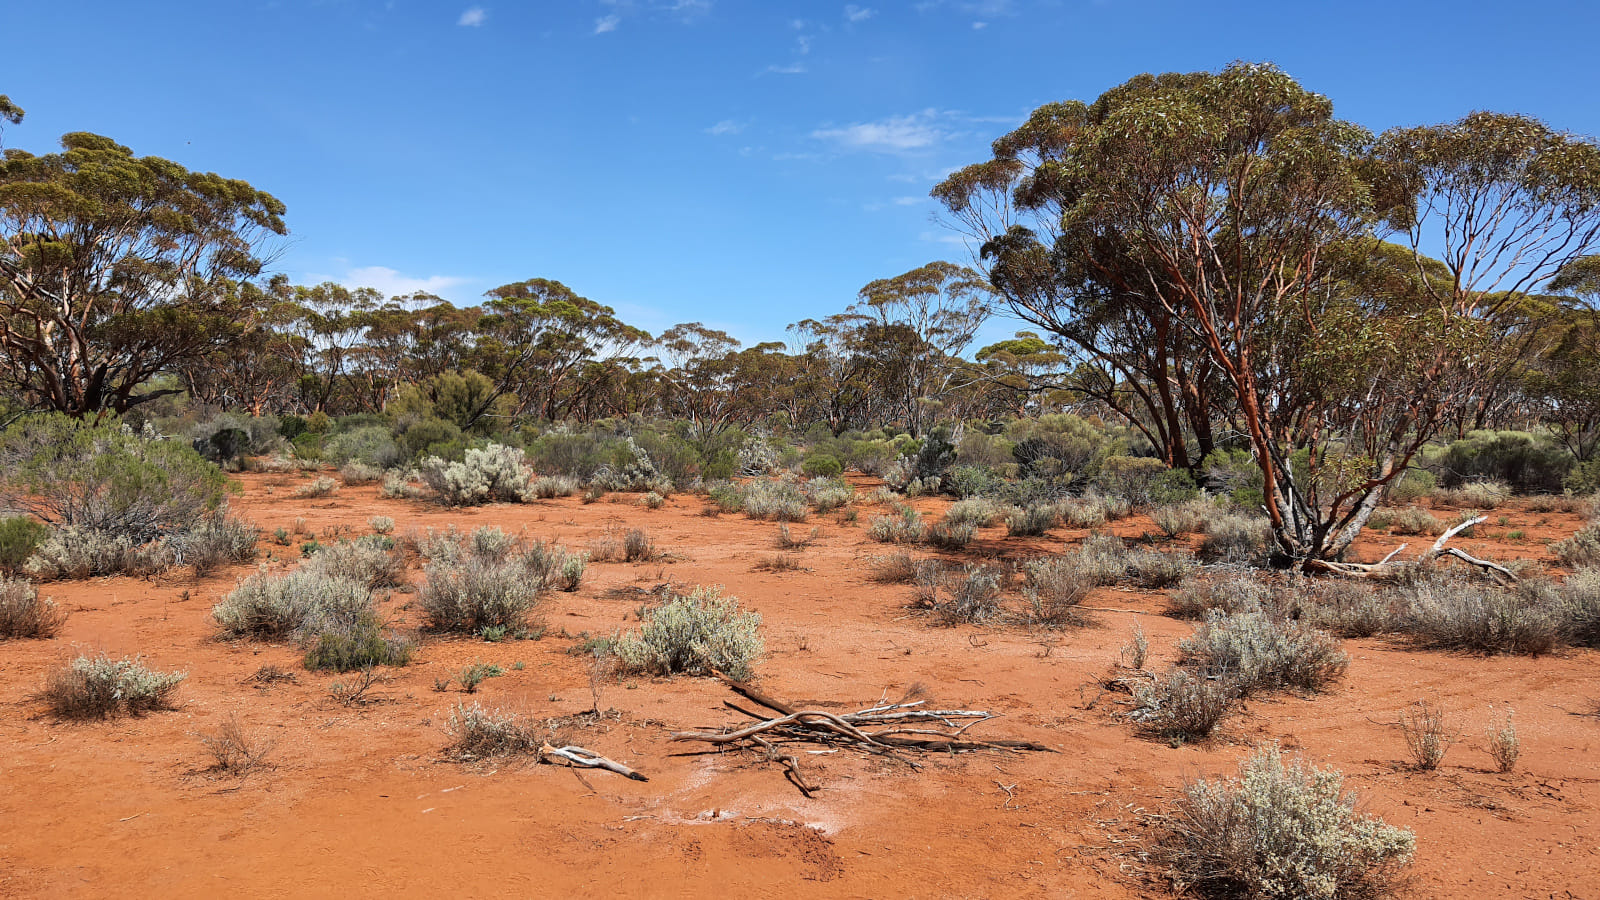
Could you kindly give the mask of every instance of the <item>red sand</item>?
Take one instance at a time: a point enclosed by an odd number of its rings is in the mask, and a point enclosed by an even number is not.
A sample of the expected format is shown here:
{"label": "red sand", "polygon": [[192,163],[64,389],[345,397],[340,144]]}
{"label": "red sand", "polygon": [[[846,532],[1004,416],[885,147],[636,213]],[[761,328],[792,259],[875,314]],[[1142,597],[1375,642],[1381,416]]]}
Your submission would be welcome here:
{"label": "red sand", "polygon": [[[336,677],[304,671],[294,646],[218,642],[208,610],[250,566],[196,580],[107,578],[41,587],[73,612],[59,639],[0,643],[0,789],[0,895],[22,897],[615,896],[693,896],[728,888],[745,897],[1159,897],[1161,889],[1132,875],[1139,817],[1170,799],[1186,777],[1230,771],[1252,745],[1269,740],[1344,771],[1371,811],[1417,832],[1414,897],[1600,897],[1600,724],[1592,650],[1535,659],[1412,652],[1384,641],[1348,641],[1349,673],[1329,694],[1252,701],[1207,745],[1175,748],[1136,737],[1106,700],[1087,708],[1136,619],[1152,641],[1151,667],[1164,666],[1191,625],[1161,616],[1162,595],[1106,588],[1095,595],[1097,627],[1037,634],[1018,627],[940,629],[905,610],[909,588],[870,582],[866,557],[888,551],[864,537],[869,505],[854,528],[823,515],[820,540],[802,553],[802,572],[758,573],[754,564],[773,553],[777,524],[700,516],[702,500],[684,495],[651,512],[619,495],[589,506],[572,499],[456,511],[376,497],[375,488],[345,488],[325,500],[294,499],[300,476],[247,475],[236,509],[269,532],[302,516],[314,534],[335,525],[365,534],[369,516],[388,515],[405,528],[494,525],[581,549],[607,526],[646,527],[670,559],[644,564],[593,563],[579,592],[551,594],[543,606],[550,632],[540,641],[427,640],[413,666],[389,671],[377,704],[346,708],[328,696]],[[708,679],[635,679],[605,685],[599,704],[621,715],[575,734],[576,741],[646,772],[649,783],[513,760],[467,765],[443,759],[443,721],[463,698],[545,719],[590,708],[588,668],[564,636],[632,628],[639,602],[604,598],[608,588],[719,584],[763,615],[767,654],[757,669],[767,691],[797,701],[855,706],[923,684],[932,699],[1004,713],[977,733],[1044,741],[1061,753],[933,758],[921,772],[843,752],[802,758],[810,779],[824,788],[809,801],[754,754],[711,753],[667,741],[669,730],[734,722],[726,688]],[[78,648],[144,654],[151,666],[188,670],[177,710],[106,722],[58,723],[30,695]],[[1549,558],[1545,544],[1578,528],[1576,516],[1501,509],[1462,547],[1498,558]],[[1421,697],[1446,703],[1463,731],[1438,772],[1412,772],[1395,722],[1403,707]],[[212,775],[198,737],[231,715],[276,743],[270,768],[239,779]],[[1482,734],[1507,703],[1514,705],[1524,756],[1515,774],[1495,773]],[[964,557],[1045,553],[1080,541],[1085,532],[1062,528],[1041,539],[1015,540],[988,528]],[[471,697],[433,691],[433,683],[478,660],[506,668]],[[295,672],[297,682],[257,687],[249,677],[267,663]],[[395,594],[383,607],[398,623],[414,622],[413,594]],[[1374,559],[1403,539],[1367,535],[1360,555]],[[1149,523],[1133,518],[1114,528],[1122,536],[1142,535]],[[264,540],[280,560],[299,554]]]}

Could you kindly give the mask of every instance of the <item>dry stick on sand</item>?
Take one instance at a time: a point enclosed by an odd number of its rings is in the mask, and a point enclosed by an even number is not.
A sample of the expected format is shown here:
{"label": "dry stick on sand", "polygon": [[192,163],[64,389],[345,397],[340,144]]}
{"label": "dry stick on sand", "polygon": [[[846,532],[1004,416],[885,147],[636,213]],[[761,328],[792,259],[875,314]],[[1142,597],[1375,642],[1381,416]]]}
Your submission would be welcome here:
{"label": "dry stick on sand", "polygon": [[[1519,580],[1510,570],[1498,564],[1477,558],[1457,548],[1445,548],[1446,543],[1458,533],[1487,520],[1488,516],[1478,516],[1458,524],[1443,533],[1429,550],[1417,558],[1417,563],[1427,563],[1441,556],[1451,556],[1478,567],[1492,578],[1506,584],[1514,583]],[[1390,577],[1389,564],[1407,545],[1403,543],[1375,564],[1320,562],[1317,569],[1326,573],[1350,577],[1380,579]]]}
{"label": "dry stick on sand", "polygon": [[569,745],[558,748],[546,743],[540,747],[540,759],[555,757],[566,761],[571,765],[588,768],[599,768],[614,772],[636,781],[649,781],[648,777],[626,766],[579,746]]}
{"label": "dry stick on sand", "polygon": [[728,701],[727,707],[758,721],[754,724],[715,732],[688,731],[673,733],[671,741],[697,741],[719,746],[732,745],[761,748],[771,759],[785,765],[786,775],[807,798],[817,789],[803,779],[796,756],[782,752],[776,742],[802,742],[850,748],[902,762],[917,770],[921,765],[896,751],[961,752],[980,750],[1054,752],[1051,748],[1034,742],[1002,739],[983,741],[967,738],[965,733],[975,725],[998,716],[985,710],[933,710],[921,708],[925,701],[882,703],[851,713],[840,714],[818,709],[799,709],[720,673],[713,673],[736,692],[780,716],[765,719]]}

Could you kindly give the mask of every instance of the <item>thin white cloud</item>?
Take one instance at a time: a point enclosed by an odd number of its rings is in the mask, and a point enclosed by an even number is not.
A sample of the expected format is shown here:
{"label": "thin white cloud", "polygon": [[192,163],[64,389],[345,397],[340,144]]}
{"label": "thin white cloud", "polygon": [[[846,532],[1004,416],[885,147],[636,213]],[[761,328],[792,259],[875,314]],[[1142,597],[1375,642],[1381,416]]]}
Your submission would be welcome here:
{"label": "thin white cloud", "polygon": [[487,19],[487,11],[482,7],[474,6],[463,11],[457,21],[457,25],[463,27],[481,27]]}
{"label": "thin white cloud", "polygon": [[619,26],[622,20],[620,15],[616,14],[610,14],[605,16],[596,18],[593,33],[597,35],[611,32],[616,30]]}
{"label": "thin white cloud", "polygon": [[800,55],[806,55],[810,53],[813,38],[808,35],[802,35],[797,38],[797,53]]}
{"label": "thin white cloud", "polygon": [[952,135],[938,124],[940,114],[933,110],[904,116],[895,116],[873,122],[857,123],[841,127],[815,129],[810,136],[816,139],[831,142],[844,149],[886,153],[900,153],[930,149],[944,141]]}
{"label": "thin white cloud", "polygon": [[788,65],[769,65],[765,71],[772,74],[791,75],[805,74],[807,70],[803,64],[797,63],[793,63]]}
{"label": "thin white cloud", "polygon": [[975,21],[971,23],[972,30],[981,30],[987,27],[988,23],[984,21]]}
{"label": "thin white cloud", "polygon": [[331,280],[350,288],[368,287],[376,289],[386,297],[402,296],[420,292],[439,294],[473,280],[465,277],[436,275],[423,277],[408,276],[392,268],[381,266],[351,267],[341,276],[332,278],[319,275],[308,275],[306,281],[313,283]]}
{"label": "thin white cloud", "polygon": [[733,120],[723,120],[706,129],[705,133],[715,136],[720,136],[737,134],[743,131],[745,126]]}
{"label": "thin white cloud", "polygon": [[852,23],[856,23],[867,20],[876,14],[876,10],[869,8],[859,6],[854,4],[844,6],[844,16],[847,21]]}

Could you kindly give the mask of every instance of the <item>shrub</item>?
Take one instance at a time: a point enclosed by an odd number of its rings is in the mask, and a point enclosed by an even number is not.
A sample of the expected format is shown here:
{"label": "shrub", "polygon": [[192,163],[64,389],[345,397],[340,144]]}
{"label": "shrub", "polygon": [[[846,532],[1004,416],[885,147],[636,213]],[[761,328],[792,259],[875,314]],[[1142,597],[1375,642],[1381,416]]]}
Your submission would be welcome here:
{"label": "shrub", "polygon": [[568,475],[538,476],[530,482],[525,493],[527,498],[534,499],[551,499],[572,496],[577,493],[581,486],[579,481],[576,477]]}
{"label": "shrub", "polygon": [[623,559],[627,562],[648,561],[655,558],[656,552],[654,545],[647,532],[641,529],[631,529],[625,535],[623,541]]}
{"label": "shrub", "polygon": [[1064,557],[1031,561],[1025,568],[1026,578],[1024,597],[1028,604],[1028,616],[1032,624],[1054,627],[1085,624],[1087,620],[1078,609],[1095,585],[1094,579],[1080,570],[1073,559]]}
{"label": "shrub", "polygon": [[229,714],[215,731],[199,735],[200,742],[213,759],[212,771],[242,777],[264,765],[275,744],[272,740],[263,741],[247,733],[233,714]]}
{"label": "shrub", "polygon": [[328,545],[322,545],[315,551],[302,568],[328,577],[349,579],[363,585],[369,590],[398,587],[405,583],[405,558],[393,541],[380,536],[364,536],[352,542],[341,541]]}
{"label": "shrub", "polygon": [[639,504],[649,509],[654,510],[661,509],[665,503],[665,498],[653,491],[644,494],[640,499]]}
{"label": "shrub", "polygon": [[969,523],[953,523],[946,521],[935,524],[926,530],[926,541],[936,548],[952,551],[964,549],[976,536],[976,525]]}
{"label": "shrub", "polygon": [[1238,693],[1236,685],[1228,678],[1196,675],[1180,669],[1136,688],[1134,698],[1135,706],[1131,715],[1139,724],[1140,730],[1175,744],[1203,739],[1210,736],[1236,704]]}
{"label": "shrub", "polygon": [[[26,572],[39,580],[85,578],[122,573],[142,573],[165,567],[155,558],[166,554],[143,553],[141,546],[129,538],[102,531],[72,526],[55,529],[23,566]],[[158,549],[152,544],[151,551]]]}
{"label": "shrub", "polygon": [[908,506],[902,506],[896,516],[875,516],[870,523],[867,531],[868,537],[876,541],[887,543],[919,543],[925,535],[925,527],[919,512]]}
{"label": "shrub", "polygon": [[832,477],[839,476],[843,471],[843,466],[835,457],[825,454],[814,454],[807,457],[802,464],[802,473],[809,477]]}
{"label": "shrub", "polygon": [[369,611],[353,621],[333,621],[324,625],[311,642],[303,659],[307,669],[343,672],[372,669],[377,666],[404,666],[410,663],[415,648],[412,642],[398,635],[384,633],[375,615]]}
{"label": "shrub", "polygon": [[1147,589],[1161,589],[1180,583],[1196,566],[1194,558],[1188,551],[1165,552],[1141,548],[1126,554],[1124,565],[1127,574],[1139,587]]}
{"label": "shrub", "polygon": [[1167,466],[1158,459],[1126,456],[1111,456],[1101,462],[1099,473],[1094,480],[1095,486],[1108,495],[1120,499],[1133,509],[1147,506],[1151,503],[1152,493],[1168,471]]}
{"label": "shrub", "polygon": [[1504,725],[1497,728],[1491,727],[1486,734],[1486,748],[1495,762],[1499,772],[1506,773],[1513,771],[1520,756],[1521,747],[1519,737],[1515,727],[1513,710],[1507,708]]}
{"label": "shrub", "polygon": [[968,565],[961,573],[945,578],[943,591],[935,596],[932,607],[940,623],[948,626],[981,623],[994,617],[1001,611],[1001,575],[993,567]]}
{"label": "shrub", "polygon": [[1436,462],[1443,485],[1451,488],[1486,479],[1508,483],[1524,493],[1559,491],[1574,462],[1572,454],[1552,440],[1522,432],[1474,431],[1464,438],[1453,442]]}
{"label": "shrub", "polygon": [[1430,495],[1437,488],[1437,479],[1433,473],[1425,469],[1410,468],[1401,477],[1392,481],[1387,490],[1386,498],[1393,503],[1412,503]]}
{"label": "shrub", "polygon": [[383,516],[374,516],[369,518],[368,524],[374,533],[380,535],[387,535],[393,532],[395,526],[395,522],[391,517]]}
{"label": "shrub", "polygon": [[1268,544],[1268,524],[1266,518],[1228,513],[1222,513],[1210,517],[1205,523],[1205,535],[1199,548],[1199,558],[1208,563],[1248,563],[1257,560]]}
{"label": "shrub", "polygon": [[1075,568],[1096,585],[1105,586],[1115,585],[1127,574],[1129,557],[1123,541],[1115,535],[1102,533],[1092,533],[1086,537],[1078,549],[1069,555]]}
{"label": "shrub", "polygon": [[495,501],[516,502],[531,498],[532,475],[524,466],[524,454],[522,449],[491,443],[483,449],[466,449],[461,462],[453,462],[434,456],[424,459],[419,466],[421,477],[441,503],[452,506],[466,506]]}
{"label": "shrub", "polygon": [[34,552],[50,535],[50,528],[32,517],[23,515],[0,519],[0,572],[16,572],[22,570],[24,564]]}
{"label": "shrub", "polygon": [[52,600],[40,597],[32,584],[24,579],[16,579],[0,576],[0,639],[23,638],[49,638],[55,636],[67,618],[67,612]]}
{"label": "shrub", "polygon": [[1038,536],[1046,534],[1058,521],[1057,514],[1053,508],[1046,506],[1034,506],[1013,511],[1006,518],[1009,536]]}
{"label": "shrub", "polygon": [[880,583],[910,583],[915,579],[916,563],[908,552],[900,551],[886,556],[872,557],[869,561],[871,572],[870,576],[873,581]]}
{"label": "shrub", "polygon": [[385,471],[380,468],[356,460],[352,460],[343,464],[339,471],[340,478],[345,486],[356,486],[369,484],[380,481],[383,477]]}
{"label": "shrub", "polygon": [[1600,456],[1575,464],[1563,482],[1563,487],[1573,494],[1592,494],[1600,492]]}
{"label": "shrub", "polygon": [[161,439],[150,431],[140,433],[112,420],[98,425],[91,419],[78,420],[58,413],[24,418],[0,435],[0,507],[25,511],[49,525],[97,532],[136,547],[189,527],[221,508],[230,485],[221,471],[183,443]]}
{"label": "shrub", "polygon": [[1214,511],[1214,507],[1205,500],[1192,500],[1182,503],[1163,505],[1151,508],[1148,513],[1152,521],[1163,534],[1170,538],[1180,537],[1199,531],[1204,525],[1208,516]]}
{"label": "shrub", "polygon": [[758,630],[761,619],[758,613],[742,611],[736,598],[722,598],[719,588],[700,587],[685,595],[671,594],[663,605],[647,613],[640,632],[620,637],[613,648],[623,671],[661,675],[677,673],[704,675],[717,670],[737,680],[751,675],[751,665],[764,649]]}
{"label": "shrub", "polygon": [[1454,743],[1458,736],[1443,706],[1425,701],[1416,701],[1400,714],[1400,727],[1408,749],[1417,768],[1426,771],[1434,770],[1440,765],[1450,746]]}
{"label": "shrub", "polygon": [[1492,510],[1510,498],[1512,489],[1500,481],[1472,481],[1450,490],[1435,492],[1436,498],[1456,506],[1487,510]]}
{"label": "shrub", "polygon": [[1600,648],[1600,567],[1588,567],[1579,569],[1567,577],[1557,592],[1561,605],[1569,641],[1579,646]]}
{"label": "shrub", "polygon": [[1364,638],[1392,631],[1398,626],[1398,619],[1392,603],[1384,596],[1364,585],[1346,581],[1331,580],[1312,584],[1306,592],[1305,603],[1301,611],[1302,619],[1315,626],[1343,638]]}
{"label": "shrub", "polygon": [[302,485],[293,492],[295,497],[305,499],[326,497],[336,492],[339,486],[335,480],[326,476],[320,476],[310,482]]}
{"label": "shrub", "polygon": [[742,510],[744,501],[744,494],[738,486],[728,482],[720,482],[707,486],[707,496],[719,513],[733,513]]}
{"label": "shrub", "polygon": [[1273,608],[1278,601],[1279,589],[1268,582],[1249,576],[1231,576],[1211,579],[1186,578],[1177,590],[1170,595],[1166,613],[1176,618],[1191,619],[1203,619],[1213,609],[1228,615]]}
{"label": "shrub", "polygon": [[465,667],[457,677],[465,693],[475,693],[478,685],[489,678],[503,676],[506,671],[499,666],[487,663],[478,662]]}
{"label": "shrub", "polygon": [[806,497],[793,482],[761,480],[751,482],[744,487],[742,494],[741,507],[748,518],[759,520],[774,520],[782,522],[802,522],[810,515]]}
{"label": "shrub", "polygon": [[260,528],[230,516],[214,516],[208,518],[192,529],[169,536],[162,544],[171,550],[173,563],[192,565],[197,575],[202,575],[222,565],[248,562],[256,557]]}
{"label": "shrub", "polygon": [[671,493],[673,486],[669,478],[660,473],[649,454],[631,438],[624,438],[617,452],[620,462],[604,464],[597,469],[591,477],[592,484],[609,491],[642,493],[652,491],[662,494]]}
{"label": "shrub", "polygon": [[804,488],[804,494],[812,506],[820,513],[824,513],[847,506],[855,495],[855,488],[843,479],[828,477],[819,477],[807,482]]}
{"label": "shrub", "polygon": [[537,752],[542,742],[539,732],[512,714],[486,710],[475,702],[470,706],[458,703],[452,711],[444,729],[453,741],[448,749],[454,757],[468,760]]}
{"label": "shrub", "polygon": [[523,561],[535,572],[546,587],[564,592],[574,592],[580,586],[587,567],[588,555],[582,552],[572,553],[555,544],[547,545],[536,540],[524,554]]}
{"label": "shrub", "polygon": [[225,636],[270,639],[293,637],[341,622],[355,622],[372,613],[371,593],[364,583],[306,566],[284,575],[274,576],[262,570],[244,579],[212,609],[212,616],[222,628]]}
{"label": "shrub", "polygon": [[944,521],[953,524],[968,524],[985,527],[995,525],[1005,520],[1009,509],[990,498],[972,498],[956,502],[947,509]]}
{"label": "shrub", "polygon": [[398,470],[392,469],[384,473],[383,482],[379,491],[380,497],[386,499],[414,499],[421,496],[422,492],[416,485],[412,484],[407,474]]}
{"label": "shrub", "polygon": [[188,674],[181,672],[162,673],[145,667],[140,657],[111,658],[103,653],[92,657],[82,653],[48,678],[42,693],[53,714],[63,718],[108,718],[122,714],[139,715],[149,711],[170,708],[172,696]]}
{"label": "shrub", "polygon": [[1567,624],[1553,591],[1535,583],[1508,589],[1455,577],[1429,577],[1398,589],[1401,609],[1399,627],[1422,647],[1484,653],[1512,653],[1536,655],[1553,651],[1564,643]]}
{"label": "shrub", "polygon": [[1600,523],[1593,523],[1577,531],[1572,537],[1550,545],[1550,550],[1562,564],[1573,567],[1584,566],[1600,566]]}
{"label": "shrub", "polygon": [[475,635],[487,628],[501,628],[510,634],[521,636],[531,632],[535,625],[534,613],[544,585],[538,569],[525,556],[515,555],[502,558],[473,554],[457,561],[438,560],[425,567],[426,578],[420,594],[420,602],[427,625],[431,630]]}
{"label": "shrub", "polygon": [[1238,777],[1188,783],[1171,814],[1162,817],[1153,858],[1165,867],[1176,891],[1204,896],[1238,896],[1308,900],[1389,897],[1397,874],[1412,858],[1415,842],[1412,832],[1357,813],[1356,798],[1344,789],[1342,775],[1335,771],[1307,767],[1297,760],[1286,765],[1276,747],[1260,748],[1241,764]]}
{"label": "shrub", "polygon": [[798,536],[792,533],[786,524],[780,524],[776,541],[777,548],[785,550],[801,550],[807,547],[816,540],[820,533],[820,528],[814,528],[807,534]]}
{"label": "shrub", "polygon": [[1179,648],[1188,663],[1193,664],[1202,675],[1227,677],[1237,685],[1242,696],[1260,691],[1287,688],[1321,690],[1344,674],[1349,660],[1336,639],[1322,631],[1290,621],[1279,621],[1262,612],[1245,612],[1227,615],[1212,610],[1195,634],[1180,643]]}

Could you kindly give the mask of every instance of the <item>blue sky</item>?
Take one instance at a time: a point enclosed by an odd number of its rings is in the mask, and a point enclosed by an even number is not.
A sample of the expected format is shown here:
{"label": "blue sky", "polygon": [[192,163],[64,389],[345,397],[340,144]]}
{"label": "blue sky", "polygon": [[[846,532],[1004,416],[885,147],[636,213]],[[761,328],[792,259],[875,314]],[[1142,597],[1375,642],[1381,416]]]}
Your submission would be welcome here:
{"label": "blue sky", "polygon": [[[912,3],[725,0],[583,0],[537,3],[376,0],[156,3],[0,0],[0,90],[29,111],[25,123],[5,129],[4,145],[46,152],[63,131],[99,131],[135,149],[248,181],[285,201],[291,233],[275,266],[299,282],[334,280],[396,292],[425,289],[465,305],[499,283],[553,277],[654,333],[681,321],[703,321],[748,343],[783,337],[786,324],[843,310],[863,284],[941,258],[969,262],[968,249],[936,222],[927,191],[949,169],[987,158],[988,144],[1046,101],[1092,98],[1139,72],[1215,69],[1235,59],[1271,60],[1334,101],[1338,114],[1373,128],[1444,121],[1478,108],[1534,114],[1563,130],[1600,134],[1592,43],[1600,13],[1591,3],[1265,3],[1134,0],[926,0]],[[999,321],[984,338],[1004,337],[1016,324]]]}

